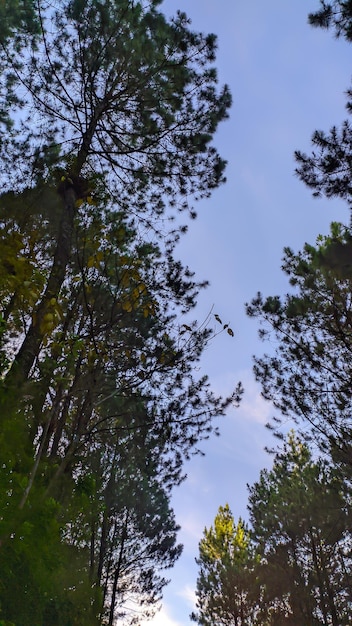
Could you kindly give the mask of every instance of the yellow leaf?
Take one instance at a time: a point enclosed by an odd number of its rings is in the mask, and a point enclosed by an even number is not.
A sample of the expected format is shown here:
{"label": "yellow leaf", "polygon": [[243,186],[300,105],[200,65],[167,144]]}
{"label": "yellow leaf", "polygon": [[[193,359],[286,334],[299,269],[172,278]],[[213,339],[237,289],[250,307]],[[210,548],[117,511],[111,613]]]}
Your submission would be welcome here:
{"label": "yellow leaf", "polygon": [[76,200],[75,205],[76,208],[79,208],[83,203],[84,202],[83,199],[80,198]]}
{"label": "yellow leaf", "polygon": [[123,310],[128,311],[126,312],[131,312],[133,308],[132,303],[129,301],[125,301],[122,305]]}
{"label": "yellow leaf", "polygon": [[127,272],[125,272],[122,274],[121,281],[121,286],[124,287],[128,287],[130,282],[130,280],[129,276]]}

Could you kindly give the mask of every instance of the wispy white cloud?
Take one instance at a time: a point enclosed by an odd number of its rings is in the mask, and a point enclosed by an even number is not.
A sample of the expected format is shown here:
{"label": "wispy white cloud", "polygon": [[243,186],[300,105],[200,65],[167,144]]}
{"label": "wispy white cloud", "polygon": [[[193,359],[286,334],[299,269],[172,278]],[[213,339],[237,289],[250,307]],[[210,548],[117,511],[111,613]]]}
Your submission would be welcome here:
{"label": "wispy white cloud", "polygon": [[216,393],[226,396],[233,385],[233,380],[240,380],[244,388],[244,394],[240,404],[239,408],[235,407],[229,409],[228,414],[234,415],[237,419],[240,412],[242,420],[245,417],[246,420],[260,424],[266,424],[273,413],[273,405],[262,397],[261,393],[260,386],[254,379],[253,373],[251,369],[243,369],[234,373],[230,372],[220,378],[216,379],[213,386]]}
{"label": "wispy white cloud", "polygon": [[245,416],[250,421],[262,424],[266,424],[273,412],[273,408],[272,404],[263,398],[260,392],[260,388],[253,378],[253,373],[247,370],[239,373],[239,375],[244,387],[245,391],[240,407],[241,414]]}
{"label": "wispy white cloud", "polygon": [[198,510],[194,509],[190,512],[185,511],[183,512],[181,511],[178,516],[178,520],[181,526],[181,530],[179,534],[180,541],[184,543],[198,545],[201,536],[204,529],[204,521],[203,521],[200,513],[197,514]]}
{"label": "wispy white cloud", "polygon": [[189,605],[193,611],[196,605],[196,597],[195,590],[192,586],[188,585],[187,585],[177,593],[177,595],[185,600]]}
{"label": "wispy white cloud", "polygon": [[164,605],[158,613],[156,614],[152,620],[142,621],[139,626],[185,626],[178,621],[173,619],[170,615],[168,608]]}
{"label": "wispy white cloud", "polygon": [[[146,621],[142,621],[139,626],[185,626],[171,615],[170,609],[167,604],[164,603],[160,611],[155,615],[153,619]],[[185,605],[186,603],[189,607],[189,613],[195,609],[196,601],[195,591],[189,584],[175,594],[175,595],[183,600]]]}

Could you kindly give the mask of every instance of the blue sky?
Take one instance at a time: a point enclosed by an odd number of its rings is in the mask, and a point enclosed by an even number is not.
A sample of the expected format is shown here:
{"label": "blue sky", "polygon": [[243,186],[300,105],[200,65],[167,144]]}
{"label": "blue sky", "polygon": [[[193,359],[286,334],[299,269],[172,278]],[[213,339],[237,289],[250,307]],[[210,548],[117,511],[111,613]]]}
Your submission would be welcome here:
{"label": "blue sky", "polygon": [[234,100],[230,119],[223,124],[216,138],[216,146],[228,161],[227,184],[213,194],[211,199],[197,204],[198,217],[179,247],[179,257],[196,272],[198,279],[210,279],[210,287],[200,295],[196,317],[203,320],[212,308],[234,329],[235,337],[220,335],[207,349],[201,364],[202,372],[207,372],[216,391],[227,394],[240,379],[246,388],[241,408],[231,410],[226,418],[219,420],[221,436],[210,440],[202,446],[206,456],[194,458],[186,467],[188,478],[174,494],[173,503],[178,521],[182,527],[179,538],[184,545],[184,553],[173,570],[169,572],[170,584],[165,590],[162,611],[149,623],[153,626],[190,626],[189,615],[192,609],[197,575],[195,559],[204,527],[211,525],[219,506],[228,502],[236,518],[247,518],[247,485],[257,480],[261,468],[271,465],[271,459],[264,451],[264,446],[273,442],[264,425],[273,412],[270,406],[262,400],[252,374],[252,355],[263,353],[264,347],[258,340],[256,323],[245,316],[244,306],[259,290],[268,295],[284,293],[288,287],[280,268],[283,247],[287,245],[298,251],[306,241],[313,243],[319,233],[327,233],[331,221],[338,220],[348,223],[348,209],[342,202],[312,199],[310,191],[294,175],[294,149],[310,151],[310,136],[315,129],[328,129],[346,118],[344,91],[349,87],[351,48],[343,41],[336,41],[331,33],[311,28],[307,23],[307,13],[318,8],[318,0],[164,0],[161,8],[169,17],[181,8],[190,16],[194,30],[217,33],[219,47],[217,64],[220,82],[230,84]]}

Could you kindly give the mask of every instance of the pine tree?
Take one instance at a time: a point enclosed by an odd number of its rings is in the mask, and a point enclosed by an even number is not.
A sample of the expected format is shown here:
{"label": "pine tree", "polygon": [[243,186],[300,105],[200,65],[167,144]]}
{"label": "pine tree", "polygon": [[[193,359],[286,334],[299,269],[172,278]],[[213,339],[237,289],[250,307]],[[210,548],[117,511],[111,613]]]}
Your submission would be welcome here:
{"label": "pine tree", "polygon": [[253,572],[255,561],[255,553],[248,528],[240,518],[236,525],[229,506],[220,507],[214,521],[214,526],[204,530],[204,535],[199,544],[199,555],[197,562],[199,569],[199,574],[196,591],[198,612],[191,615],[192,620],[203,626],[243,626],[255,623],[255,616],[258,612],[257,598],[255,594],[256,588],[256,581]]}
{"label": "pine tree", "polygon": [[271,624],[285,624],[308,623],[315,626],[348,624],[350,620],[352,596],[350,582],[351,563],[349,549],[351,539],[349,530],[350,524],[349,496],[342,481],[323,460],[314,461],[307,445],[292,432],[285,442],[282,452],[276,455],[272,470],[262,470],[259,481],[249,488],[249,508],[254,540],[261,558],[261,564],[257,571],[261,586],[264,591],[262,606]]}
{"label": "pine tree", "polygon": [[312,26],[328,29],[333,27],[336,37],[344,36],[348,41],[352,41],[352,4],[350,0],[334,0],[331,2],[327,2],[324,0],[320,0],[320,8],[318,11],[309,14],[309,21]]}
{"label": "pine tree", "polygon": [[262,386],[264,398],[272,401],[279,414],[270,425],[280,435],[282,416],[304,426],[305,430],[319,445],[323,452],[329,451],[337,463],[342,464],[345,475],[350,475],[351,457],[351,376],[350,365],[351,343],[351,307],[350,296],[352,279],[350,257],[351,239],[349,229],[338,224],[332,224],[331,236],[318,238],[316,246],[306,245],[303,251],[297,254],[286,247],[283,267],[292,287],[292,293],[283,298],[278,296],[263,298],[260,293],[247,308],[248,315],[259,319],[261,326],[259,333],[263,341],[275,339],[276,347],[275,351],[255,359],[255,376]]}
{"label": "pine tree", "polygon": [[[0,619],[18,624],[112,624],[122,613],[126,596],[137,598],[141,609],[152,614],[166,581],[161,570],[171,566],[180,553],[176,535],[178,528],[169,504],[171,489],[183,479],[183,461],[197,451],[197,444],[213,430],[213,416],[222,415],[232,398],[223,399],[212,394],[207,378],[196,376],[194,369],[212,333],[196,322],[181,323],[195,305],[199,290],[204,286],[175,257],[175,245],[185,228],[171,223],[180,210],[191,210],[189,198],[206,196],[224,180],[224,163],[211,143],[219,122],[226,118],[231,99],[227,86],[218,91],[215,64],[216,39],[193,32],[184,13],[168,21],[158,9],[160,2],[66,0],[55,7],[43,0],[32,6],[33,27],[24,28],[22,22],[11,23],[1,53],[1,122],[6,129],[0,147],[3,181],[0,203],[1,350],[0,431],[1,473],[1,523]],[[22,604],[12,601],[21,586]],[[132,613],[125,615],[126,624],[135,620]]]}

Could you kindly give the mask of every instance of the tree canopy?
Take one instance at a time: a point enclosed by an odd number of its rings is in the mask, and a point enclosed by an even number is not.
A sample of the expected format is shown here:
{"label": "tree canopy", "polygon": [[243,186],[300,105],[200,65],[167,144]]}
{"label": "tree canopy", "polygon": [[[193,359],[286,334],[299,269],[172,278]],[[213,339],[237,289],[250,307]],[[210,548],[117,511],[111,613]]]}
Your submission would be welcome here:
{"label": "tree canopy", "polygon": [[224,413],[229,403],[239,398],[240,389],[227,399],[213,394],[206,376],[198,376],[194,368],[213,332],[191,317],[199,291],[204,285],[175,257],[175,245],[186,227],[174,218],[184,209],[195,217],[190,201],[208,195],[224,178],[224,163],[211,141],[219,123],[226,118],[231,101],[228,87],[218,88],[215,61],[216,37],[192,31],[186,15],[180,12],[169,22],[159,9],[161,1],[99,0],[25,3],[17,1],[11,14],[9,3],[0,4],[6,19],[1,25],[0,156],[3,189],[0,199],[1,384],[0,389],[1,519],[0,620],[20,626],[137,623],[141,614],[152,615],[167,581],[162,571],[172,566],[182,550],[176,539],[178,527],[170,503],[171,489],[184,478],[183,461],[198,451],[199,442],[214,431],[213,418]]}
{"label": "tree canopy", "polygon": [[192,620],[203,626],[242,626],[249,623],[257,607],[253,602],[255,583],[253,575],[253,568],[255,561],[255,556],[248,528],[240,518],[236,525],[230,507],[226,505],[219,509],[214,521],[214,525],[204,530],[204,534],[199,544],[199,556],[196,561],[199,567],[199,574],[196,591],[198,612],[191,615]]}
{"label": "tree canopy", "polygon": [[292,287],[292,293],[283,298],[276,296],[264,298],[259,294],[247,308],[248,314],[259,319],[261,324],[260,335],[264,341],[275,339],[276,351],[255,358],[255,376],[262,385],[264,397],[272,401],[279,412],[271,427],[280,431],[281,415],[303,426],[320,445],[323,451],[330,451],[337,460],[337,453],[341,461],[350,465],[351,418],[351,374],[350,370],[351,338],[351,237],[349,229],[338,224],[333,224],[330,236],[319,238],[316,246],[306,245],[302,253],[294,254],[290,248],[285,249],[283,267]]}
{"label": "tree canopy", "polygon": [[272,470],[262,470],[259,481],[249,488],[249,510],[254,540],[261,558],[258,569],[258,575],[262,592],[261,607],[269,624],[285,624],[308,623],[316,626],[349,624],[352,597],[349,574],[351,567],[349,547],[351,542],[350,527],[350,497],[344,481],[322,460],[315,461],[307,445],[290,432],[282,451],[276,455]]}
{"label": "tree canopy", "polygon": [[[351,196],[350,167],[351,157],[351,145],[352,131],[350,122],[347,118],[340,126],[333,126],[330,131],[316,130],[312,137],[313,151],[310,156],[298,150],[294,153],[298,164],[296,172],[302,181],[313,190],[313,196],[339,197],[347,200],[350,204]],[[337,37],[344,37],[348,42],[352,42],[352,4],[350,0],[335,0],[331,2],[320,0],[320,9],[313,13],[309,14],[309,21],[312,26],[332,29]],[[346,108],[350,114],[352,110],[351,98],[352,91],[348,88],[347,93],[348,98]]]}
{"label": "tree canopy", "polygon": [[282,451],[276,454],[272,470],[262,470],[258,482],[249,487],[249,527],[240,518],[236,524],[228,505],[220,508],[210,529],[206,529],[200,542],[197,562],[199,569],[196,591],[198,611],[190,616],[201,626],[292,626],[306,623],[315,626],[347,626],[350,620],[352,598],[350,578],[351,566],[351,535],[350,530],[351,514],[349,489],[342,478],[323,459],[314,460],[308,445],[292,432],[286,438]]}
{"label": "tree canopy", "polygon": [[309,22],[312,26],[324,28],[326,29],[333,28],[336,37],[344,36],[348,41],[352,41],[352,4],[350,0],[334,0],[331,2],[327,2],[324,0],[320,0],[320,9],[309,14]]}
{"label": "tree canopy", "polygon": [[[270,354],[255,358],[255,376],[262,384],[264,396],[272,401],[277,409],[297,423],[302,420],[323,451],[332,453],[335,461],[343,462],[345,473],[351,462],[350,444],[351,438],[350,420],[351,382],[349,367],[351,345],[350,336],[350,297],[352,269],[351,258],[351,225],[332,223],[330,233],[318,237],[315,245],[306,244],[301,252],[295,253],[288,247],[284,248],[283,270],[288,277],[291,289],[287,297],[274,296],[264,297],[259,293],[247,307],[247,313],[261,321],[260,336],[264,340],[274,336],[277,341],[276,347]],[[297,175],[313,192],[315,197],[339,198],[344,200],[351,209],[351,123],[347,120],[339,127],[335,126],[328,132],[316,130],[312,136],[313,150],[310,155],[296,150]],[[350,42],[352,10],[352,3],[341,1],[327,2],[322,0],[318,11],[309,15],[309,21],[314,26],[334,29],[336,36],[343,36]],[[277,432],[281,419],[279,414],[271,424]],[[346,108],[351,112],[349,100]]]}

